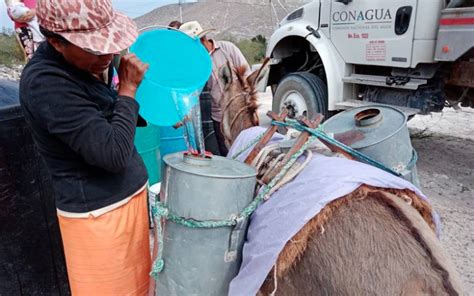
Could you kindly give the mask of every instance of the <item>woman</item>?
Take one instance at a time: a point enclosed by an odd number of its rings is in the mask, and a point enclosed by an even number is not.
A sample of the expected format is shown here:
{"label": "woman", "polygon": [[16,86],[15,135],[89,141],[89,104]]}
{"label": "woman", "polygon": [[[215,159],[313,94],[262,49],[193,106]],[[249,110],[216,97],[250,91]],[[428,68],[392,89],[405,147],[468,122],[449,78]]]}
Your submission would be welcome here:
{"label": "woman", "polygon": [[137,35],[136,25],[128,18],[114,11],[109,0],[76,0],[73,5],[68,1],[38,0],[37,15],[42,33],[47,37],[47,42],[42,43],[23,71],[20,83],[20,99],[26,120],[32,129],[34,139],[50,171],[56,195],[56,203],[60,228],[62,236],[70,284],[73,295],[143,295],[147,293],[149,280],[150,258],[146,190],[148,176],[143,162],[133,144],[139,107],[134,98],[138,87],[148,66],[139,61],[133,54],[122,57],[119,72],[120,83],[117,95],[105,75],[111,63],[113,55],[129,47],[134,41]]}

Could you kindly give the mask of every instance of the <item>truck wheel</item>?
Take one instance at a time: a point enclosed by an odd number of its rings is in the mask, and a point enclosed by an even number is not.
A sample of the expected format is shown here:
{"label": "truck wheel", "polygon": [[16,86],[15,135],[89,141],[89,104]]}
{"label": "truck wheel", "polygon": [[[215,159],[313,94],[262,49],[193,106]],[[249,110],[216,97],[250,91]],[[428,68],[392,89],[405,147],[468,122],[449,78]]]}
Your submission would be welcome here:
{"label": "truck wheel", "polygon": [[297,72],[288,75],[280,81],[273,98],[272,108],[274,112],[279,113],[286,108],[288,111],[288,117],[295,118],[302,115],[311,118],[317,113],[321,113],[327,120],[328,112],[328,94],[326,85],[319,77],[311,73]]}

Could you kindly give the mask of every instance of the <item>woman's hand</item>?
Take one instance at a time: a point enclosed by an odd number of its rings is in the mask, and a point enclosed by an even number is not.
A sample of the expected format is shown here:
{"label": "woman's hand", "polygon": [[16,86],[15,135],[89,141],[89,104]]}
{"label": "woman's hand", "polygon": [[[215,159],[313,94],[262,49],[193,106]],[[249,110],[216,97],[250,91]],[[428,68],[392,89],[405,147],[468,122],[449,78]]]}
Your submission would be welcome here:
{"label": "woman's hand", "polygon": [[34,9],[31,9],[25,13],[22,17],[15,19],[15,21],[21,23],[25,23],[30,22],[34,18],[36,14]]}
{"label": "woman's hand", "polygon": [[145,73],[149,67],[149,65],[142,62],[137,58],[135,54],[127,54],[121,58],[120,65],[118,73],[120,83],[118,91],[119,95],[126,96],[134,98],[138,87],[143,79]]}

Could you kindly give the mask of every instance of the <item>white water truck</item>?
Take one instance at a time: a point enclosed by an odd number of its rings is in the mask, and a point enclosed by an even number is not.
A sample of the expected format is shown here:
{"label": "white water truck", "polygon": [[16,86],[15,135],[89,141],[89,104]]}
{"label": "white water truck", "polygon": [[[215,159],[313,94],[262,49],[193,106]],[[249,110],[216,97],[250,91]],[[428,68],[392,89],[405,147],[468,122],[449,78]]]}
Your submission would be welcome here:
{"label": "white water truck", "polygon": [[260,85],[260,92],[270,85],[273,95],[273,111],[278,112],[287,108],[291,118],[300,115],[311,117],[316,113],[321,113],[328,117],[337,111],[374,103],[395,106],[410,116],[440,111],[445,107],[469,106],[474,108],[474,49],[474,0],[393,0],[389,1],[373,0],[314,0],[292,12],[282,20],[270,39],[267,48],[267,56],[271,58],[270,71]]}

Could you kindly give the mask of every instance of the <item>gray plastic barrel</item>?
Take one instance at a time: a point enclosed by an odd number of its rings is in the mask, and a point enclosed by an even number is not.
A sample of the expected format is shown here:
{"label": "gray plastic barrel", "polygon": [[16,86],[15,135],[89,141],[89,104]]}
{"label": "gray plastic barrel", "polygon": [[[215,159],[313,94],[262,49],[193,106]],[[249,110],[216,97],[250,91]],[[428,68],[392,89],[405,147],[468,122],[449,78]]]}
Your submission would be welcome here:
{"label": "gray plastic barrel", "polygon": [[402,177],[419,187],[419,182],[416,169],[417,155],[416,151],[412,148],[409,132],[407,126],[407,118],[405,114],[397,109],[392,107],[380,105],[371,105],[348,110],[332,117],[324,123],[324,131],[327,133],[340,133],[355,130],[364,134],[364,138],[350,145],[353,148],[380,162],[389,168],[397,172],[401,173]]}
{"label": "gray plastic barrel", "polygon": [[[247,219],[243,219],[234,227],[208,228],[190,228],[166,221],[164,227],[163,258],[165,263],[163,271],[159,274],[156,289],[157,295],[173,295],[198,296],[227,295],[229,283],[238,273],[241,262],[241,254],[247,227]],[[225,220],[236,216],[253,200],[256,181],[256,173],[255,169],[242,163],[222,157],[216,156],[211,159],[188,157],[179,152],[164,157],[165,168],[164,168],[160,198],[170,211],[179,216],[199,220]]]}

